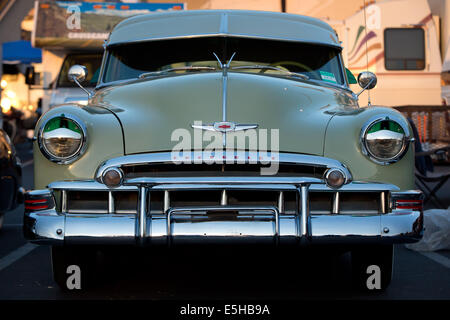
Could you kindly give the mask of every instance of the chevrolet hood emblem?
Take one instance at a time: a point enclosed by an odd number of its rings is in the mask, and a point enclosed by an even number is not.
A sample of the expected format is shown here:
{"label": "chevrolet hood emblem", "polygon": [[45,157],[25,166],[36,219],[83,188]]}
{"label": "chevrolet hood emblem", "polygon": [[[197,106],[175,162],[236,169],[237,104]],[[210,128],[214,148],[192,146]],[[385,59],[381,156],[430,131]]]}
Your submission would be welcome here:
{"label": "chevrolet hood emblem", "polygon": [[191,128],[198,129],[209,131],[213,131],[225,133],[230,132],[241,131],[258,128],[258,124],[238,124],[234,122],[231,122],[224,121],[220,122],[214,122],[213,124],[205,125],[198,124],[194,123]]}

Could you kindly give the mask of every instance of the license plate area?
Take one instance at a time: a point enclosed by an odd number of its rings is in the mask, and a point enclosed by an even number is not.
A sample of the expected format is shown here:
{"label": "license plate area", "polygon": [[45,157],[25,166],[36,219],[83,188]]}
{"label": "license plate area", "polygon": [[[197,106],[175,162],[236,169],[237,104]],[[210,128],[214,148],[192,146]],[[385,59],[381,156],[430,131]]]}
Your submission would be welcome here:
{"label": "license plate area", "polygon": [[242,240],[252,238],[266,238],[272,241],[279,235],[279,213],[277,207],[237,207],[217,206],[219,207],[199,208],[173,208],[168,211],[167,216],[167,231],[170,241],[181,240],[185,241],[194,240],[207,241],[208,239],[217,240],[217,238],[227,239],[227,241]]}

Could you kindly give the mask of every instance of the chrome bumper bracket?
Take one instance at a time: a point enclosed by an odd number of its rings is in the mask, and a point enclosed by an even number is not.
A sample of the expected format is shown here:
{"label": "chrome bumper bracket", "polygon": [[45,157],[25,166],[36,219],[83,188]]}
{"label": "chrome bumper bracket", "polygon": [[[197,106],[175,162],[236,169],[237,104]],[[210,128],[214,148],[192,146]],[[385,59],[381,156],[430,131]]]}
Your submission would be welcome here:
{"label": "chrome bumper bracket", "polygon": [[[178,207],[170,208],[167,212],[167,234],[169,246],[171,244],[174,235],[172,230],[173,216],[178,215],[206,215],[203,213],[214,212],[225,212],[229,211],[246,212],[257,213],[261,216],[261,212],[270,212],[273,218],[274,230],[272,235],[268,235],[273,237],[275,244],[277,244],[280,233],[279,227],[280,223],[280,215],[279,211],[276,207],[268,206],[254,206],[250,207],[244,206],[233,206],[222,205],[218,206],[192,207]],[[244,237],[259,236],[256,234],[244,234],[240,233],[238,237]],[[224,233],[221,237],[229,237],[237,235],[230,232],[229,234]],[[215,221],[215,223],[220,223],[220,221]],[[202,234],[206,236],[206,233]],[[199,236],[203,236],[200,233]],[[253,220],[257,221],[258,219]]]}

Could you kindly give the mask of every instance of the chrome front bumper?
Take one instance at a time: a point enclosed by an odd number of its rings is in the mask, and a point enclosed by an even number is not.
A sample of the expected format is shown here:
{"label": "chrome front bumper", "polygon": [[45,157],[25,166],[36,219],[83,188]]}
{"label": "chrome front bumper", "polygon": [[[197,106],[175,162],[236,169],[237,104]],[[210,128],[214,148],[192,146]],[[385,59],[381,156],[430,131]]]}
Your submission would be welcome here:
{"label": "chrome front bumper", "polygon": [[[208,178],[194,177],[192,178],[142,178],[132,179],[125,185],[113,190],[139,190],[139,202],[137,214],[126,214],[110,213],[67,213],[64,203],[64,191],[62,195],[62,205],[58,212],[54,207],[37,211],[29,210],[25,212],[24,223],[24,231],[26,238],[35,243],[55,245],[88,244],[106,245],[110,244],[125,245],[163,245],[225,243],[262,243],[282,245],[295,244],[305,245],[312,244],[341,244],[346,245],[366,243],[400,243],[417,242],[422,236],[423,228],[422,211],[413,209],[385,210],[389,213],[370,215],[341,215],[337,214],[323,215],[310,215],[308,191],[328,188],[320,179],[310,178],[270,177],[248,177],[232,178],[226,177]],[[167,207],[163,214],[149,214],[149,197],[154,190],[184,189],[211,189],[224,190],[235,189],[268,190],[295,190],[300,198],[297,214],[286,214],[279,207],[267,206],[240,207],[227,205],[225,201],[217,206]],[[102,190],[112,192],[105,185],[94,181],[53,182],[48,189],[29,192],[28,197],[44,196],[53,200],[53,192],[59,190]],[[364,191],[371,190],[380,190],[393,194],[399,190],[394,185],[353,182],[343,186],[340,190]],[[407,196],[418,192],[400,192]]]}

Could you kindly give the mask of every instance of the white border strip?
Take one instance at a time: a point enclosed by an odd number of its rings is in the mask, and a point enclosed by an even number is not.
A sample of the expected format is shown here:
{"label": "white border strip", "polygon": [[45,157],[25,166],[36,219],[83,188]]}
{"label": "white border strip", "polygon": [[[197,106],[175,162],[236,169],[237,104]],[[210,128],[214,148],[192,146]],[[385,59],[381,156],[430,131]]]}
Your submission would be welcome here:
{"label": "white border strip", "polygon": [[20,247],[7,255],[0,259],[0,271],[1,271],[8,267],[32,251],[38,246],[30,243],[28,243]]}
{"label": "white border strip", "polygon": [[432,260],[440,264],[445,267],[449,268],[450,270],[450,259],[440,254],[433,252],[417,252]]}
{"label": "white border strip", "polygon": [[23,168],[32,164],[33,164],[34,160],[32,159],[27,161],[23,163],[22,164],[22,168]]}
{"label": "white border strip", "polygon": [[11,0],[6,6],[0,16],[0,21],[2,21],[4,17],[9,11],[14,4],[15,4],[16,0]]}

